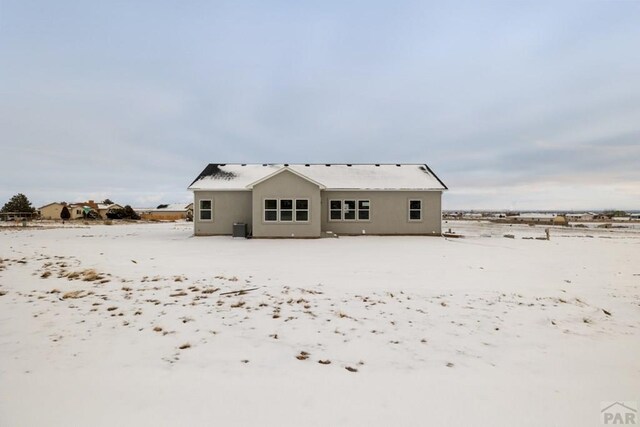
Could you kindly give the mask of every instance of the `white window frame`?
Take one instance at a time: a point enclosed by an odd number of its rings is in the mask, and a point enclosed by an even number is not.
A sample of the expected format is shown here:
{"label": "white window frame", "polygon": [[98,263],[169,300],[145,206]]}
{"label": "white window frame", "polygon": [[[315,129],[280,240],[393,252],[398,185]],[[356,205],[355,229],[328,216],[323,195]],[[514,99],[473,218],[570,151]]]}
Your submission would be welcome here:
{"label": "white window frame", "polygon": [[[370,199],[354,199],[351,198],[347,199],[330,199],[328,206],[328,222],[371,222],[371,217],[372,205]],[[346,204],[347,201],[355,201],[355,215],[354,219],[345,219],[345,212],[347,211]],[[362,211],[368,211],[369,215],[369,219],[360,219],[360,202],[368,202],[368,209],[362,209]],[[338,211],[338,209],[332,209],[331,204],[334,202],[340,202],[340,219],[332,219],[331,214]]]}
{"label": "white window frame", "polygon": [[[356,199],[343,199],[342,203],[343,207],[342,214],[342,221],[347,222],[356,222],[358,217],[358,200]],[[354,203],[353,208],[354,218],[352,219],[346,219],[346,212],[351,210],[347,210],[347,203],[345,202],[352,202]]]}
{"label": "white window frame", "polygon": [[[311,218],[311,214],[310,199],[306,198],[296,198],[284,197],[280,198],[274,197],[263,197],[262,223],[267,224],[281,223],[284,224],[305,224],[310,222]],[[280,204],[281,200],[292,200],[292,220],[281,220],[281,206]],[[301,220],[297,220],[297,201],[300,201],[303,200],[307,202],[307,209],[300,209],[300,211],[307,211],[307,220],[303,221]],[[277,220],[266,220],[265,215],[266,211],[275,211],[276,213]],[[276,200],[276,209],[266,209],[266,200]],[[288,209],[284,210],[288,212]]]}
{"label": "white window frame", "polygon": [[[331,199],[328,206],[329,212],[328,221],[333,222],[337,222],[342,221],[343,215],[343,201],[339,199]],[[339,211],[340,213],[340,218],[338,219],[332,219],[332,211]],[[331,204],[332,206],[332,202],[340,202],[340,208],[338,209],[332,209]]]}
{"label": "white window frame", "polygon": [[[303,198],[299,199],[294,199],[294,222],[303,223],[308,223],[310,220],[310,200],[306,198]],[[305,220],[299,220],[297,219],[297,215],[298,211],[307,213],[307,219]],[[305,209],[298,209],[297,204],[298,201],[306,201],[307,203],[307,208]]]}
{"label": "white window frame", "polygon": [[[198,220],[202,222],[213,222],[213,200],[211,199],[200,199],[198,202]],[[202,212],[204,211],[208,211],[211,215],[210,219],[202,219]],[[206,202],[206,201],[210,202],[210,209],[202,209],[202,202]]]}
{"label": "white window frame", "polygon": [[[368,199],[361,199],[357,200],[356,209],[357,222],[369,222],[371,219],[371,201]],[[368,219],[362,219],[360,218],[360,214],[361,210],[363,211],[367,211],[368,215]],[[367,202],[368,206],[365,210],[360,208],[360,203],[363,202]]]}
{"label": "white window frame", "polygon": [[[295,207],[295,199],[293,198],[281,198],[283,199],[278,199],[278,222],[285,223],[293,223],[294,221]],[[282,200],[291,201],[291,209],[282,209],[281,205],[281,201],[284,201]],[[289,212],[290,210],[291,214],[291,220],[282,220],[282,212],[283,210]]]}
{"label": "white window frame", "polygon": [[[262,219],[263,223],[277,223],[279,218],[279,200],[276,198],[264,198],[263,201]],[[267,209],[266,204],[267,199],[268,200],[274,200],[276,203],[276,208],[274,209]],[[275,215],[275,220],[268,220],[266,219],[266,215],[267,211],[271,212],[275,212],[276,216]]]}
{"label": "white window frame", "polygon": [[[409,199],[407,204],[408,210],[408,221],[411,222],[422,222],[423,218],[423,203],[422,199]],[[417,219],[412,219],[411,217],[411,213],[416,211],[419,212],[421,218]],[[420,208],[418,209],[412,209],[411,206],[412,202],[419,202],[420,204]]]}

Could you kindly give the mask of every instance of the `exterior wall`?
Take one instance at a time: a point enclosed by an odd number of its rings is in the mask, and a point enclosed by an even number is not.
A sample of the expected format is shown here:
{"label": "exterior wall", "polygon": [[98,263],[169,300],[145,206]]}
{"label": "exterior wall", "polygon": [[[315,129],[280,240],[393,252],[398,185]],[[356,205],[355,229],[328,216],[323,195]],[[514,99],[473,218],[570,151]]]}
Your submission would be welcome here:
{"label": "exterior wall", "polygon": [[159,211],[147,211],[140,214],[141,219],[146,220],[161,220],[172,221],[184,219],[188,216],[186,211],[165,211],[167,212]]}
{"label": "exterior wall", "polygon": [[[442,230],[441,211],[441,191],[322,191],[322,199],[321,214],[323,231],[331,231],[338,234],[363,234],[367,234],[390,235],[441,235]],[[370,221],[329,221],[329,201],[334,199],[370,200]],[[417,200],[422,200],[422,221],[409,221],[409,200]]]}
{"label": "exterior wall", "polygon": [[71,216],[70,217],[71,220],[79,219],[83,219],[83,206],[67,206]]}
{"label": "exterior wall", "polygon": [[[194,233],[196,236],[211,235],[231,235],[233,231],[233,223],[246,223],[251,231],[252,217],[252,195],[251,191],[194,191]],[[213,220],[209,221],[200,220],[199,208],[200,204],[200,200],[212,200],[213,208]]]}
{"label": "exterior wall", "polygon": [[62,209],[63,205],[59,204],[54,204],[46,206],[40,209],[40,218],[50,220],[60,220],[62,216],[60,216]]}
{"label": "exterior wall", "polygon": [[[321,205],[320,188],[315,184],[288,171],[284,171],[254,186],[252,193],[253,207],[253,228],[252,233],[254,237],[321,237]],[[279,198],[296,199],[309,199],[309,222],[265,222],[263,209],[264,205],[264,199],[281,199]]]}

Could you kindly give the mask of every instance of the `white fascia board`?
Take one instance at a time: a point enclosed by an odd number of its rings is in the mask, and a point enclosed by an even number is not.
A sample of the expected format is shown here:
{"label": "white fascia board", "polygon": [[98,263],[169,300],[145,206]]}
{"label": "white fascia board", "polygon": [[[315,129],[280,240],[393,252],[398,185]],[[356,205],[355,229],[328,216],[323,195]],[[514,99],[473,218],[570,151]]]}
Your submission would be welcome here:
{"label": "white fascia board", "polygon": [[288,171],[297,176],[301,178],[318,186],[321,190],[325,190],[326,188],[324,185],[286,166],[254,182],[247,185],[246,188],[250,190],[255,186],[285,171]]}

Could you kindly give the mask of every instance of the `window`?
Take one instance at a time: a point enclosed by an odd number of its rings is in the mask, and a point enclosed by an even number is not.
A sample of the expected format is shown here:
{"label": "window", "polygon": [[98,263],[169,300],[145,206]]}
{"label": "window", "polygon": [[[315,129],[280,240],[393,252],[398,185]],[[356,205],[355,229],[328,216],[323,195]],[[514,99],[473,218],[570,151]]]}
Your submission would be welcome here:
{"label": "window", "polygon": [[329,200],[329,221],[370,221],[370,200]]}
{"label": "window", "polygon": [[342,220],[342,201],[340,200],[331,200],[330,203],[330,220],[335,220],[337,221]]}
{"label": "window", "polygon": [[306,199],[296,199],[296,204],[295,208],[296,214],[295,220],[298,222],[305,222],[309,220],[309,201]]}
{"label": "window", "polygon": [[205,221],[210,221],[213,219],[212,214],[212,201],[210,200],[200,200],[199,205],[199,216],[200,220]]}
{"label": "window", "polygon": [[280,222],[289,222],[293,220],[293,199],[280,199]]}
{"label": "window", "polygon": [[264,222],[309,222],[309,199],[264,199]]}
{"label": "window", "polygon": [[344,203],[344,215],[343,219],[346,221],[351,221],[356,219],[356,201],[354,200],[345,200]]}
{"label": "window", "polygon": [[278,220],[278,200],[274,199],[264,199],[264,222],[274,222]]}
{"label": "window", "polygon": [[422,201],[420,200],[409,200],[409,221],[421,221],[422,219]]}
{"label": "window", "polygon": [[370,218],[369,214],[370,202],[369,200],[359,200],[358,203],[358,220],[361,221],[368,221]]}

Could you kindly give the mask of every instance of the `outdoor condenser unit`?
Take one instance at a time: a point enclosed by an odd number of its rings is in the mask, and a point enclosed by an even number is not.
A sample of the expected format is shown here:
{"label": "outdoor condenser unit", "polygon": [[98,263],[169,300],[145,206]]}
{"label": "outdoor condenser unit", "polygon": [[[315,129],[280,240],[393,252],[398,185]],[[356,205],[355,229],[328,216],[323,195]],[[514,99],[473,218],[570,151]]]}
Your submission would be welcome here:
{"label": "outdoor condenser unit", "polygon": [[243,223],[234,223],[233,226],[233,237],[235,238],[237,237],[242,238],[247,238],[248,234],[247,229],[247,224]]}

